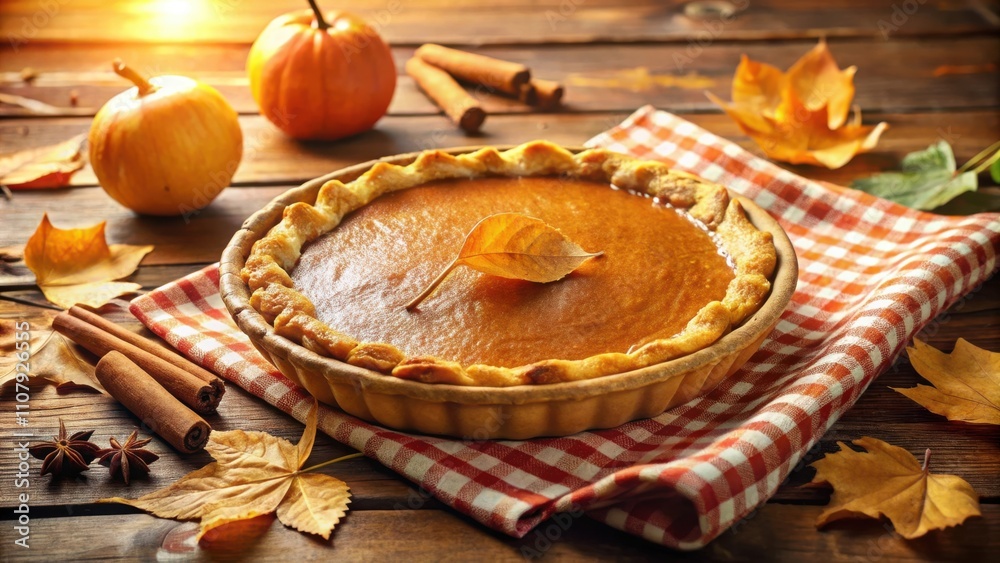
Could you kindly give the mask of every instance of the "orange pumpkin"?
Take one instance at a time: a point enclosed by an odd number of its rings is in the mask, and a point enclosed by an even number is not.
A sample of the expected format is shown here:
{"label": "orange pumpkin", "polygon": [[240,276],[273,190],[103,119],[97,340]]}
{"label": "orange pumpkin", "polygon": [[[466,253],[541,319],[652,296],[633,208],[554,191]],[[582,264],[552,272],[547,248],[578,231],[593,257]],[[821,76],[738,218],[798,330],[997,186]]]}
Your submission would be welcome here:
{"label": "orange pumpkin", "polygon": [[247,63],[251,92],[263,115],[288,135],[300,139],[335,140],[369,130],[385,113],[393,96],[396,80],[396,69],[390,49],[375,30],[360,17],[346,12],[329,12],[324,16],[313,0],[309,0],[312,9],[282,15],[271,22],[251,47]]}

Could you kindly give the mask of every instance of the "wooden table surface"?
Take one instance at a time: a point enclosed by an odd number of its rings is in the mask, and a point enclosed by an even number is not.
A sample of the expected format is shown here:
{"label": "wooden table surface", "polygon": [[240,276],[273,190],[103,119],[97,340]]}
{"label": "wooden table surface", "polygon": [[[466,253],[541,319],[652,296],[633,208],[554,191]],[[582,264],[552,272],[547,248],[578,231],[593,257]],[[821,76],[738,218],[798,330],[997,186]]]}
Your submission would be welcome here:
{"label": "wooden table surface", "polygon": [[[390,112],[373,131],[338,143],[299,143],[285,137],[258,115],[248,91],[244,65],[250,42],[272,16],[306,6],[304,1],[199,0],[142,2],[122,0],[5,0],[0,7],[0,90],[67,107],[73,91],[79,103],[55,116],[37,116],[11,106],[0,106],[0,153],[41,146],[87,131],[96,108],[127,86],[111,72],[110,61],[119,56],[143,72],[186,74],[217,87],[239,111],[246,151],[231,188],[191,221],[137,217],[105,196],[88,167],[74,176],[71,190],[17,192],[11,201],[0,201],[0,246],[23,245],[46,211],[57,226],[83,226],[107,219],[110,242],[156,245],[132,279],[148,290],[214,262],[241,221],[273,197],[307,179],[364,160],[412,150],[470,144],[509,144],[540,138],[574,146],[613,125],[644,103],[672,111],[759,154],[759,150],[703,94],[707,89],[728,99],[732,75],[741,54],[785,68],[824,36],[841,66],[858,65],[856,101],[868,122],[887,121],[892,125],[876,149],[837,171],[786,165],[803,176],[840,183],[898,165],[902,155],[945,138],[962,162],[1000,137],[1000,17],[996,0],[919,0],[729,0],[741,11],[731,20],[685,16],[684,2],[641,0],[496,0],[466,5],[455,0],[356,0],[346,4],[376,22],[393,49],[398,69],[424,41],[446,43],[531,65],[536,75],[565,82],[568,106],[556,112],[538,113],[499,97],[482,99],[491,114],[481,135],[468,138],[451,125],[402,72]],[[982,560],[1000,548],[1000,427],[947,422],[888,388],[911,387],[921,381],[904,357],[874,382],[852,410],[831,429],[769,502],[698,553],[673,552],[581,517],[544,551],[547,558],[590,559]],[[541,545],[535,531],[520,541],[494,532],[421,494],[410,483],[369,459],[351,460],[327,469],[350,484],[354,497],[350,512],[329,542],[295,532],[270,518],[257,519],[258,539],[199,548],[191,544],[195,524],[157,519],[119,505],[95,505],[96,498],[122,494],[136,496],[158,489],[209,461],[206,454],[181,457],[157,438],[150,447],[161,455],[150,478],[123,490],[95,466],[85,478],[51,484],[31,468],[31,549],[13,547],[14,407],[9,394],[0,401],[0,560],[121,558],[151,559],[168,546],[187,545],[184,560],[221,558],[383,560],[389,558],[469,560],[519,559],[523,548]],[[900,538],[884,523],[872,520],[843,522],[818,532],[812,524],[830,498],[827,490],[802,487],[813,475],[808,463],[863,435],[900,445],[921,458],[926,447],[934,451],[932,470],[962,476],[981,494],[983,517],[909,542]],[[109,397],[86,393],[58,394],[49,386],[32,393],[30,423],[38,436],[54,434],[61,416],[72,429],[95,429],[95,442],[128,435],[138,420]],[[922,330],[922,339],[949,351],[960,336],[986,349],[1000,350],[1000,284],[995,277]],[[302,425],[232,385],[218,413],[209,420],[215,429],[259,429],[297,441]],[[0,316],[18,318],[45,304],[26,269],[16,266],[0,282]],[[317,441],[313,460],[326,460],[351,450],[322,435]],[[142,331],[127,312],[112,306],[104,309],[108,317]],[[31,85],[21,82],[25,66],[39,73]],[[967,198],[961,207],[984,206],[983,199]]]}

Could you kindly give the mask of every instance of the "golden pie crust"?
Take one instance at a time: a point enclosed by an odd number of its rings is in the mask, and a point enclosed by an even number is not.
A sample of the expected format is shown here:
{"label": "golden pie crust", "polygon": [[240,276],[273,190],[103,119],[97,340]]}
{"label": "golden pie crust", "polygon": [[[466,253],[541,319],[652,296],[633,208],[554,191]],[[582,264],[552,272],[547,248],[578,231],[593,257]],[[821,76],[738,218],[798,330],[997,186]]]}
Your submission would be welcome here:
{"label": "golden pie crust", "polygon": [[[777,257],[771,234],[757,229],[748,220],[739,202],[731,199],[725,188],[657,162],[638,159],[603,149],[592,149],[575,154],[552,143],[537,141],[502,152],[490,147],[457,156],[439,151],[424,151],[407,167],[380,162],[358,178],[346,184],[334,179],[323,185],[313,203],[295,203],[285,208],[282,220],[254,245],[241,273],[252,294],[250,303],[274,328],[276,333],[318,354],[395,377],[429,383],[496,387],[576,381],[639,369],[693,353],[707,347],[752,315],[768,297]],[[627,352],[603,353],[577,360],[549,359],[513,367],[461,363],[426,355],[408,356],[391,344],[380,342],[361,342],[318,319],[313,303],[295,287],[289,272],[297,265],[303,246],[335,228],[345,216],[385,194],[441,180],[530,176],[556,176],[602,183],[649,196],[690,215],[716,234],[715,239],[730,259],[735,273],[723,299],[709,302],[693,316],[682,331],[670,337],[654,340]]]}

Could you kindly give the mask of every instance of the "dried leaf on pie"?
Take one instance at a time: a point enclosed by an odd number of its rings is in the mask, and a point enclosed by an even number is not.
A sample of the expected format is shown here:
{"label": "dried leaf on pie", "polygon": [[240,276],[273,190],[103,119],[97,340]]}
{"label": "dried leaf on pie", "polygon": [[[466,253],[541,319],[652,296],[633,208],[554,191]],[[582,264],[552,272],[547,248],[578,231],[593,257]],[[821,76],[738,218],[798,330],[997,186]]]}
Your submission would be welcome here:
{"label": "dried leaf on pie", "polygon": [[36,282],[49,301],[65,308],[80,304],[96,307],[119,295],[140,289],[140,284],[112,281],[131,275],[145,255],[153,249],[151,245],[141,246],[120,244],[108,245],[105,238],[105,222],[88,228],[76,229],[60,229],[53,227],[46,214],[26,245],[24,255],[26,266],[36,275]]}
{"label": "dried leaf on pie", "polygon": [[315,405],[309,415],[303,435],[297,445],[263,432],[238,430],[211,433],[206,449],[216,461],[183,477],[168,487],[133,500],[117,497],[99,500],[131,505],[160,517],[186,520],[201,519],[200,537],[219,526],[275,512],[279,520],[287,526],[328,539],[333,529],[346,512],[350,494],[347,484],[329,475],[304,472],[301,468],[311,452],[317,427],[317,409]]}
{"label": "dried leaf on pie", "polygon": [[907,349],[910,361],[914,368],[922,377],[930,382],[933,386],[921,385],[908,389],[892,388],[933,412],[951,420],[985,424],[1000,424],[1000,353],[992,352],[977,347],[963,339],[958,339],[952,353],[946,354],[919,340],[914,340],[914,346]]}
{"label": "dried leaf on pie", "polygon": [[[93,366],[78,355],[73,344],[60,334],[52,331],[51,322],[55,313],[39,309],[34,312],[11,319],[0,319],[0,386],[5,391],[14,389],[13,384],[24,371],[18,369],[18,364],[26,357],[28,366],[27,375],[21,375],[21,384],[29,385],[47,383],[56,385],[60,394],[80,388],[105,392],[96,379]],[[23,357],[18,357],[18,352],[29,352]],[[20,337],[24,333],[28,334],[27,341]]]}
{"label": "dried leaf on pie", "polygon": [[785,73],[772,66],[751,60],[744,55],[735,72],[732,89],[732,103],[727,103],[711,93],[707,96],[722,108],[764,151],[769,158],[796,164],[822,165],[832,169],[842,167],[856,154],[870,150],[875,147],[881,134],[888,126],[884,122],[874,126],[862,126],[860,111],[855,111],[853,119],[849,119],[854,90],[853,79],[856,67],[840,70],[824,42],[820,42],[816,47],[802,57]]}
{"label": "dried leaf on pie", "polygon": [[86,134],[81,134],[59,144],[16,152],[0,156],[0,183],[11,189],[34,189],[67,187],[73,174],[84,166],[85,158],[83,149],[86,142]]}
{"label": "dried leaf on pie", "polygon": [[828,483],[834,488],[829,507],[817,518],[817,528],[844,518],[870,517],[875,518],[886,517],[893,523],[896,532],[908,539],[920,537],[929,531],[959,525],[968,517],[981,515],[977,494],[965,480],[953,475],[937,475],[929,472],[927,456],[923,466],[906,450],[870,437],[865,437],[851,442],[865,449],[868,453],[856,452],[839,441],[840,452],[829,454],[812,464],[817,471],[812,483]]}
{"label": "dried leaf on pie", "polygon": [[555,228],[538,219],[516,213],[501,213],[486,217],[474,226],[467,236],[457,258],[415,299],[408,304],[407,308],[413,308],[425,298],[458,266],[466,266],[483,273],[511,279],[517,279],[539,283],[547,283],[561,279],[581,266],[587,260],[602,253],[589,253],[572,241]]}

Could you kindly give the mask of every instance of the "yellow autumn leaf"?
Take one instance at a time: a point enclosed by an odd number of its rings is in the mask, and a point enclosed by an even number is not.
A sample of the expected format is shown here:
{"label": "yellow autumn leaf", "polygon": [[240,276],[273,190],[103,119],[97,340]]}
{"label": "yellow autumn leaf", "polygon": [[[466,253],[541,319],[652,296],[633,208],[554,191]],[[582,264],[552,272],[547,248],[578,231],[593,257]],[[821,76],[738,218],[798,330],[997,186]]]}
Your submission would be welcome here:
{"label": "yellow autumn leaf", "polygon": [[79,304],[97,307],[115,297],[142,288],[138,283],[112,281],[131,275],[136,269],[144,256],[154,248],[150,245],[139,246],[122,244],[108,245],[105,238],[106,221],[88,228],[72,229],[60,229],[53,226],[46,214],[26,245],[24,252],[25,265],[35,274],[37,284],[49,301],[64,308]]}
{"label": "yellow autumn leaf", "polygon": [[873,149],[888,125],[884,122],[874,126],[861,126],[861,113],[857,111],[850,117],[851,102],[854,96],[853,78],[857,68],[839,69],[825,42],[821,41],[817,46],[803,56],[785,74],[775,67],[743,57],[735,72],[732,89],[732,102],[725,102],[710,92],[706,95],[724,110],[762,149],[769,158],[794,164],[812,164],[834,169],[845,165],[854,155]]}
{"label": "yellow autumn leaf", "polygon": [[811,465],[817,469],[812,483],[829,483],[834,489],[829,506],[818,518],[816,525],[820,527],[837,520],[865,516],[876,519],[884,516],[892,522],[897,533],[908,539],[920,537],[929,531],[958,525],[971,516],[981,516],[977,494],[965,480],[953,475],[937,475],[929,472],[930,449],[926,453],[923,467],[907,450],[870,437],[863,437],[851,443],[866,449],[868,453],[856,452],[839,441],[840,452],[829,454]]}
{"label": "yellow autumn leaf", "polygon": [[317,424],[317,409],[315,404],[309,414],[303,435],[297,445],[263,432],[238,430],[212,433],[205,448],[216,461],[183,477],[168,487],[133,500],[118,497],[103,499],[97,502],[114,502],[134,506],[160,517],[185,520],[200,519],[201,526],[199,537],[224,524],[245,520],[274,512],[282,523],[297,530],[319,535],[326,539],[346,512],[350,496],[347,484],[329,475],[308,472],[328,464],[362,455],[354,454],[302,469],[313,448]]}
{"label": "yellow autumn leaf", "polygon": [[952,354],[946,354],[919,340],[914,340],[914,346],[907,349],[910,361],[917,372],[933,386],[921,385],[908,389],[892,388],[933,412],[946,417],[950,420],[987,424],[1000,424],[1000,353],[992,352],[977,347],[963,339],[958,339]]}
{"label": "yellow autumn leaf", "polygon": [[557,229],[538,219],[517,213],[501,213],[486,217],[476,224],[469,233],[456,259],[418,296],[405,306],[408,310],[414,308],[437,288],[440,283],[458,266],[466,266],[483,273],[506,278],[542,283],[557,281],[577,269],[588,259],[603,254],[588,252],[570,240]]}

